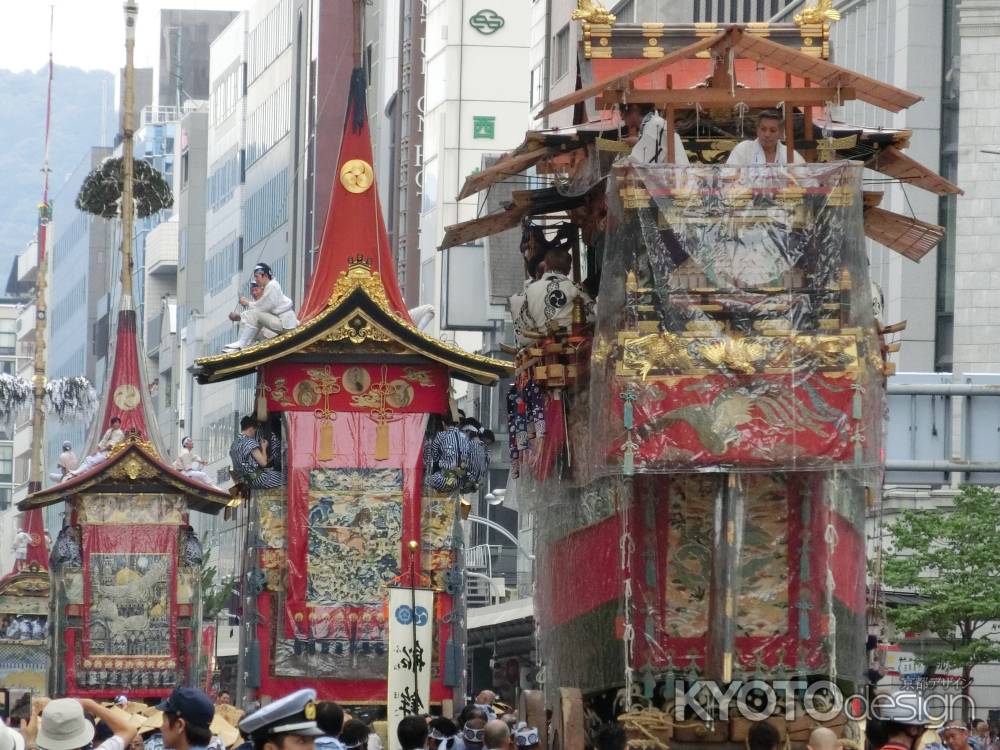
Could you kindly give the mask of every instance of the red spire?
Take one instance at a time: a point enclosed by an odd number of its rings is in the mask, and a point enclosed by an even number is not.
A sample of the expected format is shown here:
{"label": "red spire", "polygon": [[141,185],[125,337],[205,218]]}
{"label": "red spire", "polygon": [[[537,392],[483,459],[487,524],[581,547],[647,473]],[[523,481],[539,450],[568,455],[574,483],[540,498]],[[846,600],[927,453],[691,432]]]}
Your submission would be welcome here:
{"label": "red spire", "polygon": [[380,274],[391,310],[406,321],[410,320],[398,283],[372,168],[372,150],[364,97],[365,80],[363,69],[356,69],[352,76],[350,99],[338,166],[315,269],[300,310],[299,319],[306,321],[325,309],[338,275],[348,270],[350,259],[360,257],[371,261],[373,270]]}
{"label": "red spire", "polygon": [[117,417],[121,419],[121,429],[128,435],[130,431],[135,430],[142,440],[151,441],[144,408],[145,404],[144,380],[141,376],[138,355],[138,344],[136,332],[136,312],[131,309],[122,309],[118,315],[118,326],[113,368],[106,391],[108,400],[103,411],[103,418],[98,430],[98,438],[108,429],[112,418]]}

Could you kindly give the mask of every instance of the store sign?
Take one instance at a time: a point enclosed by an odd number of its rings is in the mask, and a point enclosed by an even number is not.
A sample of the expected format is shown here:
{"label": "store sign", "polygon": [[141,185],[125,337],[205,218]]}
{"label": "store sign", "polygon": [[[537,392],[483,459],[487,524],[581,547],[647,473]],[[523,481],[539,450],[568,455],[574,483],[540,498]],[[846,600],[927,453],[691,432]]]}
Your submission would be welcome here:
{"label": "store sign", "polygon": [[493,116],[473,116],[473,126],[474,130],[473,135],[473,139],[491,139],[495,138],[495,122],[496,118]]}
{"label": "store sign", "polygon": [[491,9],[482,9],[469,18],[470,25],[480,33],[486,35],[490,35],[500,30],[505,24],[505,19]]}
{"label": "store sign", "polygon": [[404,716],[425,714],[429,711],[430,691],[431,661],[433,657],[434,591],[425,589],[389,588],[389,626],[388,630],[389,654],[388,687],[388,728],[389,750],[400,750],[396,729]]}

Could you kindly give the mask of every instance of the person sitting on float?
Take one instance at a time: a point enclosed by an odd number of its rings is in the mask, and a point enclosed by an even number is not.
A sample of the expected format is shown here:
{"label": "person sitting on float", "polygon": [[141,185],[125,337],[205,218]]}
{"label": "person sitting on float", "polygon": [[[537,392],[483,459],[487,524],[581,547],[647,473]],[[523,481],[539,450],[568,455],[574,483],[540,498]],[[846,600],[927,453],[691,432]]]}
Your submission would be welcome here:
{"label": "person sitting on float", "polygon": [[[249,285],[249,292],[252,301],[256,301],[261,298],[263,291],[263,286],[256,281],[251,281]],[[257,339],[268,339],[273,338],[279,334],[267,328],[261,328],[258,333]],[[231,312],[228,316],[231,321],[236,322],[240,322],[241,318],[241,313]]]}
{"label": "person sitting on float", "polygon": [[[743,141],[736,146],[729,155],[726,164],[732,166],[749,166],[788,165],[786,145],[779,138],[784,129],[784,120],[777,111],[767,110],[757,116],[756,139]],[[797,152],[793,150],[793,164],[805,163],[804,158]]]}
{"label": "person sitting on float", "polygon": [[555,329],[568,329],[572,324],[574,300],[581,297],[585,322],[593,322],[594,303],[589,294],[569,277],[572,267],[572,256],[563,249],[552,249],[547,252],[544,259],[545,272],[526,288],[525,298],[518,315],[517,327],[525,334],[537,338],[546,336]]}
{"label": "person sitting on float", "polygon": [[[255,340],[263,329],[279,334],[297,327],[299,322],[295,314],[292,300],[284,294],[279,284],[273,277],[271,268],[265,263],[258,263],[253,271],[254,281],[262,287],[259,298],[251,299],[241,296],[238,302],[247,309],[238,315],[241,325],[239,339],[225,346],[223,351],[239,351]],[[232,312],[231,319],[237,314]]]}
{"label": "person sitting on float", "polygon": [[443,416],[443,428],[428,442],[426,450],[426,458],[428,466],[427,482],[430,487],[440,492],[452,492],[460,489],[464,485],[471,448],[471,442],[454,421],[450,413]]}
{"label": "person sitting on float", "polygon": [[190,436],[185,436],[182,440],[182,449],[173,463],[174,468],[194,480],[210,486],[213,484],[210,478],[202,469],[206,462],[203,458],[195,454],[193,450],[194,445],[193,440]]}
{"label": "person sitting on float", "polygon": [[87,456],[77,469],[67,472],[60,481],[65,481],[88,472],[107,460],[111,448],[125,441],[125,435],[121,427],[121,419],[116,416],[111,419],[110,426],[98,443],[96,452]]}
{"label": "person sitting on float", "polygon": [[[665,142],[667,127],[666,121],[658,112],[652,104],[640,104],[634,103],[626,106],[624,114],[626,133],[621,140],[633,147],[628,158],[643,164],[663,164],[667,162],[667,148]],[[673,136],[674,144],[674,165],[688,165],[689,161],[681,138],[675,129]]]}
{"label": "person sitting on float", "polygon": [[121,419],[116,416],[111,418],[109,427],[103,435],[97,446],[99,451],[109,451],[116,445],[125,440],[125,434],[121,427]]}
{"label": "person sitting on float", "polygon": [[248,415],[242,418],[240,424],[240,433],[235,439],[230,449],[230,454],[234,470],[250,488],[274,488],[284,485],[284,478],[281,472],[269,467],[268,450],[268,440],[257,438],[258,423],[254,416]]}
{"label": "person sitting on float", "polygon": [[79,464],[79,460],[72,448],[71,442],[65,441],[62,445],[62,451],[57,461],[57,471],[49,475],[52,480],[59,483],[68,473],[78,468]]}

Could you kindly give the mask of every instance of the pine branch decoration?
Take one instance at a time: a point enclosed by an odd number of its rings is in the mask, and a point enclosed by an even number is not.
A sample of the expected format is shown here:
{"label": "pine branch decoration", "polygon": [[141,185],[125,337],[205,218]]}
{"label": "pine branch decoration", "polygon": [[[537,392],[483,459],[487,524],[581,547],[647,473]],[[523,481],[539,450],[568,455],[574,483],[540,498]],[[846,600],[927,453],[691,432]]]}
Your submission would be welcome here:
{"label": "pine branch decoration", "polygon": [[[103,163],[86,177],[77,196],[75,204],[79,210],[108,219],[120,217],[123,158],[106,158]],[[160,173],[145,160],[133,159],[133,192],[136,217],[145,218],[173,205],[172,189]]]}

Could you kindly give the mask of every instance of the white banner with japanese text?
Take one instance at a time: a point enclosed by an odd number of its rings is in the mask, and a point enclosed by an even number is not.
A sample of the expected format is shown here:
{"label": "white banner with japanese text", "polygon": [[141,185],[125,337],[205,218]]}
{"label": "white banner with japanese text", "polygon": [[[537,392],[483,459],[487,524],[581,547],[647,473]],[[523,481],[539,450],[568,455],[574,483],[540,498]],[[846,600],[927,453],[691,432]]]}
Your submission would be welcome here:
{"label": "white banner with japanese text", "polygon": [[429,705],[433,630],[434,591],[425,589],[389,588],[389,621],[388,634],[389,654],[388,677],[388,730],[389,750],[401,750],[396,734],[396,729],[403,716],[427,713]]}

